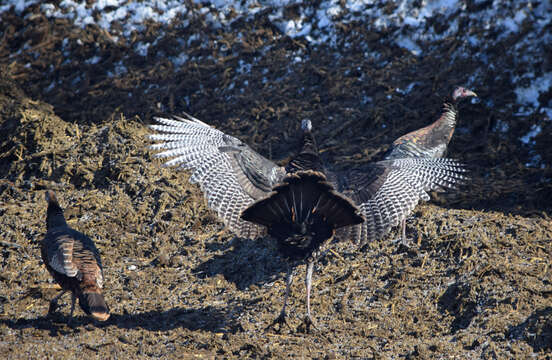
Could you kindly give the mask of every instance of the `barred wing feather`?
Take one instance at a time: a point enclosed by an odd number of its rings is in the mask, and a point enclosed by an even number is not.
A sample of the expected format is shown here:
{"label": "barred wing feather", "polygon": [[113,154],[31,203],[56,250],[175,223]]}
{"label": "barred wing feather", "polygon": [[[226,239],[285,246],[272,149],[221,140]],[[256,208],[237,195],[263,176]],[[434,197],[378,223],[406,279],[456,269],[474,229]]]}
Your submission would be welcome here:
{"label": "barred wing feather", "polygon": [[100,255],[95,245],[89,237],[73,229],[66,227],[61,227],[49,231],[46,236],[47,245],[46,254],[48,263],[56,272],[71,278],[76,277],[80,282],[84,276],[90,276],[100,289],[103,285],[103,276],[102,265]]}
{"label": "barred wing feather", "polygon": [[338,175],[343,193],[348,195],[358,205],[366,219],[364,223],[338,230],[338,236],[342,238],[352,238],[358,243],[373,241],[380,238],[412,212],[420,199],[425,200],[429,199],[428,191],[439,189],[452,189],[469,179],[465,176],[466,170],[463,165],[451,159],[443,158],[439,159],[419,158],[402,158],[404,159],[386,160],[372,164],[368,170],[363,172],[355,171],[345,174]]}
{"label": "barred wing feather", "polygon": [[264,234],[265,228],[240,219],[241,212],[256,200],[267,195],[274,185],[281,181],[285,174],[285,170],[256,152],[243,142],[216,129],[187,114],[187,118],[174,117],[170,119],[164,118],[154,118],[159,124],[150,127],[160,133],[149,135],[150,139],[159,142],[150,146],[155,150],[163,150],[156,157],[173,159],[166,162],[165,166],[178,166],[191,171],[190,183],[197,183],[205,194],[209,207],[216,211],[218,215],[231,231],[242,237],[253,238]]}

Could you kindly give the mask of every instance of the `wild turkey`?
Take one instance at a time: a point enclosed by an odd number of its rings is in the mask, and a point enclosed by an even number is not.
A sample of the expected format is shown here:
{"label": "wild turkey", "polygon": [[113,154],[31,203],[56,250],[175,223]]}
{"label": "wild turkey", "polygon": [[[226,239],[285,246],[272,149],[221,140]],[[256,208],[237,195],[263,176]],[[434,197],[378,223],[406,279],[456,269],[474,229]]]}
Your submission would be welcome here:
{"label": "wild turkey", "polygon": [[[462,99],[469,97],[478,97],[473,91],[460,87],[456,87],[452,94],[452,102],[444,102],[444,110],[440,117],[433,123],[427,126],[411,132],[396,139],[392,144],[385,157],[386,160],[405,158],[442,158],[446,153],[447,147],[451,139],[454,132],[458,115],[457,103]],[[405,230],[406,228],[406,217],[401,222],[401,242],[407,246]]]}
{"label": "wild turkey", "polygon": [[[310,293],[312,281],[312,275],[314,263],[318,257],[320,248],[325,242],[333,237],[337,228],[363,223],[364,219],[360,214],[358,208],[351,200],[335,191],[333,185],[328,182],[319,155],[315,140],[311,132],[312,126],[310,120],[303,120],[302,124],[303,136],[303,144],[301,152],[294,158],[290,162],[286,168],[286,174],[279,184],[273,187],[271,192],[264,198],[253,203],[242,212],[241,219],[265,226],[269,235],[277,241],[280,252],[294,264],[306,260],[307,268],[305,280],[307,296],[307,312],[305,320],[308,328],[313,323],[310,308]],[[292,269],[290,265],[287,272],[286,290],[283,307],[279,316],[272,325],[285,322],[287,300],[292,280]]]}
{"label": "wild turkey", "polygon": [[76,298],[78,298],[80,306],[85,313],[100,321],[105,321],[110,317],[109,310],[101,291],[103,284],[103,272],[99,253],[93,241],[87,236],[69,227],[66,222],[61,208],[54,192],[50,190],[45,193],[48,204],[47,215],[47,233],[41,244],[41,253],[44,264],[55,280],[62,288],[62,292],[51,301],[48,314],[52,314],[56,311],[58,299],[68,291],[72,292],[71,318],[72,320]]}
{"label": "wild turkey", "polygon": [[[213,208],[231,231],[242,237],[253,238],[268,233],[277,240],[282,254],[291,259],[290,266],[303,259],[307,260],[307,322],[312,323],[310,316],[310,280],[318,248],[335,233],[342,239],[352,238],[358,242],[372,241],[381,237],[410,213],[421,198],[427,197],[427,191],[438,187],[451,188],[465,179],[463,166],[450,159],[440,159],[412,158],[380,161],[371,165],[363,171],[357,170],[339,173],[326,171],[321,163],[311,129],[311,121],[303,121],[302,151],[285,167],[281,167],[257,153],[241,141],[209,126],[187,114],[187,118],[155,118],[159,124],[150,127],[160,133],[150,135],[150,139],[161,142],[152,145],[151,149],[162,150],[156,157],[173,157],[165,166],[178,165],[183,168],[191,170],[190,182],[199,184],[207,199],[209,207]],[[282,321],[285,316],[285,305],[291,282],[291,271],[288,271],[284,308],[274,323]]]}

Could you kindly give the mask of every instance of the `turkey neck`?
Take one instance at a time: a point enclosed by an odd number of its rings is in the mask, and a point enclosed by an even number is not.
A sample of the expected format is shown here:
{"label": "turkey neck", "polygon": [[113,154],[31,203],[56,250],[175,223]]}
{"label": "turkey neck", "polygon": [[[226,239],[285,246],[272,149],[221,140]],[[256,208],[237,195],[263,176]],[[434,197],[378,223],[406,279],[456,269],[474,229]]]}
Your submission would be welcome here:
{"label": "turkey neck", "polygon": [[457,109],[454,103],[444,103],[444,110],[441,116],[435,124],[434,131],[445,134],[447,143],[451,140],[456,124],[457,114]]}
{"label": "turkey neck", "polygon": [[67,226],[67,224],[63,214],[63,210],[61,208],[58,204],[54,202],[50,202],[48,206],[47,213],[47,231],[53,228]]}
{"label": "turkey neck", "polygon": [[314,137],[311,131],[305,131],[302,138],[302,147],[301,154],[312,154],[318,156],[318,149],[315,138]]}
{"label": "turkey neck", "polygon": [[312,170],[317,171],[324,172],[323,166],[319,157],[318,148],[314,137],[311,131],[304,131],[301,141],[301,151],[295,158],[291,160],[287,168],[287,172],[292,172],[304,170]]}

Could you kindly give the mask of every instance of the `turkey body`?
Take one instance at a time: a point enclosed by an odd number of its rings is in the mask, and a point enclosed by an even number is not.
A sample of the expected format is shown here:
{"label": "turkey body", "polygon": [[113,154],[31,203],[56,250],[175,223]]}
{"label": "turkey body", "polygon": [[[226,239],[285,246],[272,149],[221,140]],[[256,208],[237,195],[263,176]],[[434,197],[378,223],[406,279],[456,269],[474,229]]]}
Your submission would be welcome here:
{"label": "turkey body", "polygon": [[82,310],[96,320],[104,321],[109,318],[109,309],[102,294],[103,274],[99,252],[94,243],[88,236],[69,227],[66,222],[61,208],[53,191],[46,191],[46,198],[48,202],[47,219],[47,232],[41,243],[41,253],[43,261],[47,269],[62,289],[62,293],[51,301],[49,313],[53,313],[56,309],[59,298],[68,291],[72,293],[71,317],[72,319],[76,300],[77,299]]}
{"label": "turkey body", "polygon": [[275,185],[267,196],[249,205],[241,214],[241,219],[265,226],[269,235],[277,240],[281,253],[292,260],[302,260],[312,258],[322,244],[334,236],[335,229],[346,226],[363,223],[364,219],[359,209],[350,199],[336,191],[325,175],[325,170],[320,159],[315,139],[311,131],[312,125],[309,119],[302,122],[303,136],[301,143],[301,150],[297,156],[293,157],[285,170],[286,174],[279,184]]}
{"label": "turkey body", "polygon": [[271,192],[264,198],[253,203],[242,212],[241,219],[265,226],[269,235],[277,241],[281,253],[291,261],[288,271],[284,305],[279,315],[271,325],[278,323],[285,323],[286,305],[292,281],[292,271],[291,267],[301,260],[307,260],[307,269],[305,279],[307,298],[307,310],[305,321],[308,331],[313,322],[310,307],[310,295],[312,283],[313,266],[319,255],[319,250],[322,245],[333,237],[337,228],[362,223],[364,220],[359,209],[351,200],[337,192],[332,185],[327,181],[314,137],[311,132],[312,125],[310,120],[303,120],[302,125],[303,135],[301,152],[291,160],[286,169],[286,173],[281,183],[273,187]]}
{"label": "turkey body", "polygon": [[457,102],[468,97],[477,96],[473,91],[460,87],[454,89],[451,102],[445,102],[443,106],[443,112],[437,120],[428,126],[418,129],[400,137],[393,142],[391,147],[384,159],[393,159],[414,157],[437,158],[443,157],[446,153],[447,147],[453,135],[458,117],[458,113]]}

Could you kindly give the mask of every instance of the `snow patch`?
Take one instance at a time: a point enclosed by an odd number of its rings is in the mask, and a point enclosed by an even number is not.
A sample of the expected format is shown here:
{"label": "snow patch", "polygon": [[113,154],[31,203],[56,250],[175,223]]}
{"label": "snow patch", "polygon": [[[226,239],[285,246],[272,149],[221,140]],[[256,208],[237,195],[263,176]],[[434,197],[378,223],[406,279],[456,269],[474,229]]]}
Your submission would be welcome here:
{"label": "snow patch", "polygon": [[527,134],[520,138],[521,141],[525,144],[535,143],[534,142],[534,140],[531,140],[542,132],[542,130],[541,126],[537,125],[532,125],[531,129]]}
{"label": "snow patch", "polygon": [[[552,72],[548,72],[530,82],[529,86],[516,88],[515,91],[517,98],[518,103],[522,104],[531,105],[534,107],[539,107],[539,101],[538,99],[541,93],[548,91],[551,91],[552,81]],[[527,74],[530,76],[533,74]]]}

